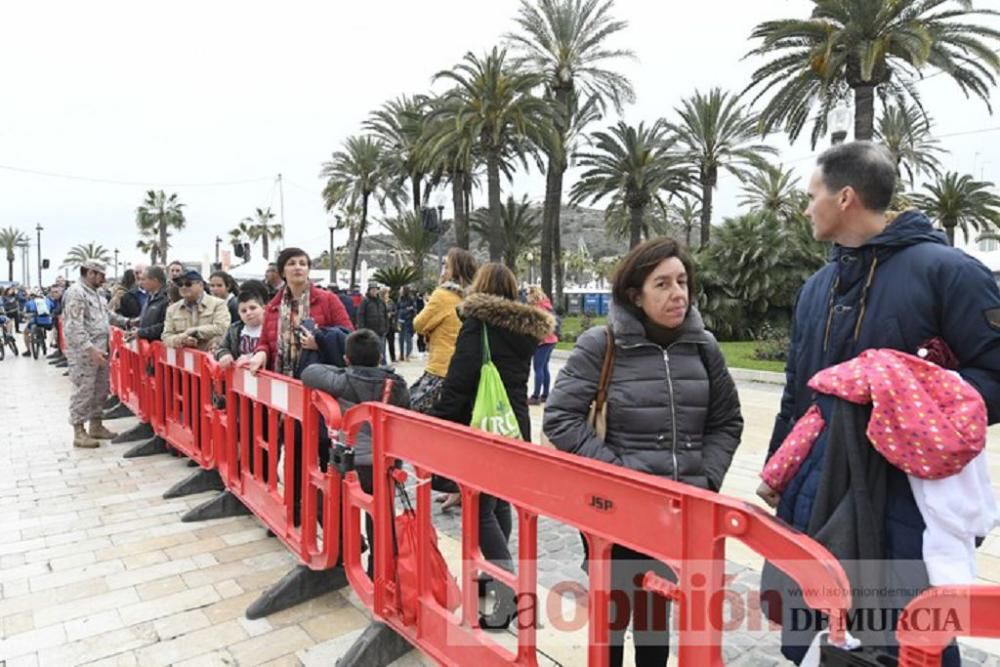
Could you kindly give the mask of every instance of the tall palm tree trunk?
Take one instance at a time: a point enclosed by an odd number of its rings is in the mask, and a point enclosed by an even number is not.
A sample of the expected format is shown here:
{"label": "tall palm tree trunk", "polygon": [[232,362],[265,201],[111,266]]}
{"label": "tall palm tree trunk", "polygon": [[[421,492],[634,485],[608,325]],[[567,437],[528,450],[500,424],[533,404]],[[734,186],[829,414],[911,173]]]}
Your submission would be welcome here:
{"label": "tall palm tree trunk", "polygon": [[422,176],[411,175],[411,191],[413,199],[413,204],[414,212],[418,215],[420,215],[422,206],[421,193],[421,186]]}
{"label": "tall palm tree trunk", "polygon": [[356,277],[358,266],[360,249],[364,236],[367,219],[369,193],[364,193],[362,200],[362,206],[361,219],[359,223],[354,245],[352,252],[352,261],[350,277],[350,282],[351,286],[356,284]]}
{"label": "tall palm tree trunk", "polygon": [[168,253],[167,221],[165,215],[161,212],[160,220],[158,224],[159,228],[159,255],[166,261]]}
{"label": "tall palm tree trunk", "polygon": [[558,204],[553,204],[554,194],[556,190],[557,168],[553,161],[550,157],[546,174],[546,186],[542,221],[540,257],[540,278],[543,291],[554,298],[553,283],[554,232],[556,224],[554,220],[555,213],[558,209]]}
{"label": "tall palm tree trunk", "polygon": [[489,198],[490,232],[488,241],[490,261],[497,262],[502,260],[504,253],[504,242],[502,232],[500,177],[499,163],[500,159],[497,150],[491,150],[487,156],[488,200]]}
{"label": "tall palm tree trunk", "polygon": [[949,246],[954,247],[955,243],[955,225],[951,224],[944,224],[943,226],[945,231]]}
{"label": "tall palm tree trunk", "polygon": [[454,222],[456,241],[457,246],[467,250],[469,246],[469,231],[467,222],[465,198],[464,194],[465,190],[465,178],[464,174],[461,170],[457,170],[452,173],[452,194],[454,214]]}
{"label": "tall palm tree trunk", "polygon": [[262,236],[262,255],[265,260],[269,260],[269,243],[266,222],[265,224],[264,232]]}
{"label": "tall palm tree trunk", "polygon": [[711,222],[713,202],[713,186],[711,182],[708,178],[702,178],[701,182],[702,190],[702,204],[700,228],[700,247],[704,248],[709,245],[711,232]]}
{"label": "tall palm tree trunk", "polygon": [[874,99],[875,87],[872,85],[860,85],[854,89],[855,105],[855,117],[854,138],[858,141],[869,141],[873,138],[874,126]]}
{"label": "tall palm tree trunk", "polygon": [[644,207],[633,207],[629,209],[630,217],[630,249],[635,247],[641,243],[642,224]]}
{"label": "tall palm tree trunk", "polygon": [[13,282],[13,269],[14,257],[9,254],[7,258],[8,268],[8,282]]}

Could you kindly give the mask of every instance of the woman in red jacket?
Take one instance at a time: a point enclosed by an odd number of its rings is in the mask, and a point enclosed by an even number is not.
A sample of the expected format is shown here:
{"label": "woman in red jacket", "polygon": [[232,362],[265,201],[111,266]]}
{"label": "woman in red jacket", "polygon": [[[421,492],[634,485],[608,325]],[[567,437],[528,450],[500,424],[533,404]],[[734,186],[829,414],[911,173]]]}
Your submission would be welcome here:
{"label": "woman in red jacket", "polygon": [[286,248],[279,255],[277,262],[278,272],[285,281],[285,286],[267,306],[260,340],[254,354],[243,365],[253,373],[265,367],[277,373],[291,377],[295,375],[302,350],[318,350],[314,336],[301,324],[307,320],[312,320],[317,328],[341,326],[353,331],[353,326],[343,305],[337,297],[325,290],[314,287],[309,281],[310,257],[300,248]]}

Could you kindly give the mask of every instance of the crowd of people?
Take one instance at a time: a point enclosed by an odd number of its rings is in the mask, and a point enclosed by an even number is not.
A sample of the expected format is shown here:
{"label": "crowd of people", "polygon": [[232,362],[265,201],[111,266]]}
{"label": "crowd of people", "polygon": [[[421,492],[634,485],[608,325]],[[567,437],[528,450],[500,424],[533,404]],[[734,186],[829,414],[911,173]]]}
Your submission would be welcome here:
{"label": "crowd of people", "polygon": [[[488,359],[497,369],[514,417],[507,434],[531,440],[530,405],[543,405],[543,434],[559,451],[718,492],[741,440],[744,424],[738,394],[721,349],[692,304],[698,269],[682,244],[664,236],[639,244],[622,259],[612,281],[612,304],[607,324],[583,333],[553,383],[547,370],[559,329],[551,300],[538,287],[520,288],[510,268],[494,262],[479,264],[470,252],[454,247],[445,256],[438,284],[426,298],[413,286],[395,293],[371,284],[366,291],[321,288],[309,281],[310,256],[299,248],[285,248],[262,280],[239,283],[220,270],[207,278],[180,264],[136,268],[109,292],[103,290],[106,268],[97,262],[84,263],[77,282],[51,303],[49,313],[62,312],[73,390],[70,412],[76,447],[94,447],[112,434],[101,424],[101,405],[107,393],[108,324],[125,328],[129,337],[210,352],[221,365],[279,373],[331,394],[345,406],[386,397],[395,405],[469,426],[483,364]],[[786,386],[769,453],[773,455],[817,398],[809,379],[872,348],[886,348],[914,355],[928,341],[939,340],[954,352],[954,369],[984,400],[989,423],[1000,421],[1000,294],[990,273],[976,261],[948,245],[923,214],[911,210],[892,220],[886,213],[896,184],[895,164],[874,144],[859,142],[840,145],[821,155],[809,188],[809,215],[817,238],[834,244],[833,260],[806,283],[795,308]],[[926,525],[904,473],[890,468],[874,483],[883,490],[875,521],[883,560],[922,560]],[[782,519],[813,535],[813,507],[824,490],[823,453],[834,446],[822,439],[778,489],[764,486],[760,492]],[[671,576],[665,565],[617,544],[611,552],[613,585],[627,601],[648,600],[650,610],[622,608],[611,613],[610,665],[622,665],[625,630],[620,619],[653,617],[654,596],[641,594],[641,573],[652,570]],[[479,503],[479,531],[484,557],[506,571],[516,569],[508,543],[512,528],[511,506],[506,500],[482,494]],[[483,628],[505,628],[518,616],[513,590],[484,576],[481,593],[493,592],[494,604],[479,620]],[[635,628],[636,665],[666,665],[669,649],[666,631]],[[372,492],[371,446],[361,437],[355,460],[363,488]],[[388,365],[420,355],[424,372],[411,387]],[[455,482],[438,476],[432,482],[446,508],[462,503]],[[819,400],[828,431],[836,426],[838,412]],[[946,651],[944,665],[959,665],[955,646]],[[787,657],[801,658],[800,646],[785,646]]]}

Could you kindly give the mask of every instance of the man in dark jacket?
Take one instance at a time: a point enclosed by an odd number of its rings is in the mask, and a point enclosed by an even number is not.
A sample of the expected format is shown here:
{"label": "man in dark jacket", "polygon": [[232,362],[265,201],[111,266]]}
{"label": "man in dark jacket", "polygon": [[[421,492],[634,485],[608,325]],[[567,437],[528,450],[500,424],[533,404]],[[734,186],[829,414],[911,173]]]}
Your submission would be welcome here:
{"label": "man in dark jacket", "polygon": [[367,295],[358,307],[357,320],[358,329],[365,328],[375,332],[383,342],[389,328],[388,310],[384,300],[380,297],[378,286],[373,284],[368,287]]}
{"label": "man in dark jacket", "polygon": [[147,295],[146,302],[143,308],[138,321],[138,328],[126,335],[129,340],[136,337],[150,341],[156,341],[161,339],[167,309],[170,304],[166,288],[166,275],[163,268],[158,266],[151,266],[145,270],[143,278],[143,288]]}
{"label": "man in dark jacket", "polygon": [[339,298],[352,322],[356,322],[356,310],[352,299],[341,291],[338,285],[334,284],[329,287],[329,290]]}
{"label": "man in dark jacket", "polygon": [[[808,189],[810,202],[806,211],[817,239],[835,243],[830,263],[810,278],[800,293],[794,313],[784,393],[769,449],[773,453],[813,401],[807,383],[818,371],[850,359],[870,348],[890,348],[913,354],[928,340],[941,337],[959,358],[960,374],[983,395],[991,424],[1000,421],[1000,291],[987,268],[963,252],[949,247],[945,235],[933,229],[930,220],[917,210],[906,211],[890,222],[886,214],[896,185],[896,165],[884,149],[870,142],[854,142],[834,147],[821,155]],[[923,521],[904,473],[890,466],[886,475],[884,559],[922,563]],[[823,471],[825,448],[819,440],[782,496],[777,515],[802,531],[808,528]],[[959,665],[958,651],[954,646],[945,652],[943,665]],[[800,660],[805,647],[785,647],[786,658]]]}

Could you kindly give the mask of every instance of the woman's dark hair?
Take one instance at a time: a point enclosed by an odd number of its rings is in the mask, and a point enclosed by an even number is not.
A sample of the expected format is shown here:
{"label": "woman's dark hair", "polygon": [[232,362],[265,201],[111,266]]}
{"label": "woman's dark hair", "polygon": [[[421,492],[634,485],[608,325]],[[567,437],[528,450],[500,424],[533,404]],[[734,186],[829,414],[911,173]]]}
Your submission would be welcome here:
{"label": "woman's dark hair", "polygon": [[240,290],[239,286],[233,277],[225,271],[216,271],[210,275],[209,280],[216,278],[222,278],[228,292],[233,295],[237,295]]}
{"label": "woman's dark hair", "polygon": [[124,288],[128,290],[135,286],[136,282],[135,271],[132,269],[126,269],[122,275],[121,284]]}
{"label": "woman's dark hair", "polygon": [[467,250],[457,247],[453,247],[447,252],[446,260],[450,280],[459,284],[463,287],[466,287],[472,283],[477,271],[477,263],[472,253]]}
{"label": "woman's dark hair", "polygon": [[307,265],[311,268],[311,259],[305,251],[296,247],[288,247],[281,251],[276,262],[279,276],[284,279],[284,269],[287,262],[294,258],[301,257],[305,257],[307,261]]}
{"label": "woman's dark hair", "polygon": [[695,295],[694,268],[690,257],[681,245],[670,237],[658,237],[644,242],[634,248],[620,261],[612,279],[612,293],[614,302],[618,305],[626,308],[635,314],[636,310],[634,302],[636,295],[640,292],[647,277],[662,261],[672,258],[679,259],[687,272],[689,296]]}
{"label": "woman's dark hair", "polygon": [[401,287],[399,295],[399,299],[406,298],[412,298],[412,293],[411,288],[407,285]]}
{"label": "woman's dark hair", "polygon": [[247,300],[255,299],[263,305],[268,304],[268,289],[262,281],[250,279],[244,282],[240,287],[237,299],[239,304]]}
{"label": "woman's dark hair", "polygon": [[518,295],[517,282],[516,278],[509,268],[499,263],[489,262],[482,265],[475,275],[471,288],[471,292],[489,294],[506,298],[512,300],[517,300]]}

